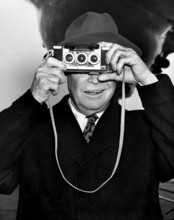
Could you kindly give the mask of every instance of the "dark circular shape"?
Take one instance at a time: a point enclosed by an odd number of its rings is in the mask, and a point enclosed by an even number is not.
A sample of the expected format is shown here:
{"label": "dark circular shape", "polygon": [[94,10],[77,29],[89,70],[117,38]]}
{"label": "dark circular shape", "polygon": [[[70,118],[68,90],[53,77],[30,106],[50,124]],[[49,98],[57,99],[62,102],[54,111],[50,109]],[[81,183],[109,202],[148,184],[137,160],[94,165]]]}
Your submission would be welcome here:
{"label": "dark circular shape", "polygon": [[83,64],[86,63],[87,59],[87,55],[84,53],[79,53],[77,57],[77,61],[79,64]]}
{"label": "dark circular shape", "polygon": [[74,55],[71,53],[66,53],[64,56],[64,61],[67,63],[73,63],[75,58],[74,59]]}

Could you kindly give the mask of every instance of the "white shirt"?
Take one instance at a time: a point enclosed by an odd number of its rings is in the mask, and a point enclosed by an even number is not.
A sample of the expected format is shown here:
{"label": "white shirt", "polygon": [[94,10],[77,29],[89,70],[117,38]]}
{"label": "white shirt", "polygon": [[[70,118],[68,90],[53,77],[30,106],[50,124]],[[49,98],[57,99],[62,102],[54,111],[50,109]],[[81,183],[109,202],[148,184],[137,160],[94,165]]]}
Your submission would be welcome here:
{"label": "white shirt", "polygon": [[[77,120],[82,131],[82,133],[87,123],[87,120],[86,115],[83,114],[78,111],[77,110],[73,105],[71,99],[72,98],[69,98],[68,103],[74,115]],[[102,112],[98,113],[95,114],[99,117],[98,118],[95,123],[97,124],[100,118],[104,112],[103,110]]]}

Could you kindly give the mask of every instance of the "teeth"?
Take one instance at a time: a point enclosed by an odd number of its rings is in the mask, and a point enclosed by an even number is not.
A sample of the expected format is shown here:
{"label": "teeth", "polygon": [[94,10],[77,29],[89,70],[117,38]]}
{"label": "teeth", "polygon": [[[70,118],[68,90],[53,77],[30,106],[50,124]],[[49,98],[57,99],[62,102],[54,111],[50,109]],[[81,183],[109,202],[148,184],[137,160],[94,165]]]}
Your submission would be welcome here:
{"label": "teeth", "polygon": [[100,94],[102,92],[100,91],[87,91],[84,93],[95,95],[96,94]]}

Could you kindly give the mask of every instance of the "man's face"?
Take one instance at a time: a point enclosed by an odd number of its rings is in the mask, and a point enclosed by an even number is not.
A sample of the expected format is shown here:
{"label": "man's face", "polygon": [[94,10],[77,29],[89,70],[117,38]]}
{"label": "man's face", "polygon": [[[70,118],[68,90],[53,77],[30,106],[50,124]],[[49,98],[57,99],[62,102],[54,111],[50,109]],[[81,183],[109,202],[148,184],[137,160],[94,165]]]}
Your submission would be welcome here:
{"label": "man's face", "polygon": [[113,81],[102,82],[98,81],[98,73],[93,73],[88,74],[86,73],[69,74],[67,77],[68,87],[69,91],[73,102],[73,104],[78,111],[86,115],[89,115],[95,113],[100,112],[107,108],[109,104],[111,97],[112,97],[116,87],[116,83]]}

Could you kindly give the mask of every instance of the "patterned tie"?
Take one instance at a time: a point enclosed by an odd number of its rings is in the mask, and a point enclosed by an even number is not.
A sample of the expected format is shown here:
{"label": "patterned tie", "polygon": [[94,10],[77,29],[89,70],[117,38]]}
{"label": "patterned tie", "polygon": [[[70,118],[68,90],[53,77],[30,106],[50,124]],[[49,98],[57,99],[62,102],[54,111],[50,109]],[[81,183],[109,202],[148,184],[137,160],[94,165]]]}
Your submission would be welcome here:
{"label": "patterned tie", "polygon": [[98,117],[96,114],[94,114],[92,115],[86,116],[87,120],[87,123],[85,129],[84,128],[83,134],[88,144],[90,140],[94,131],[95,127],[95,123]]}

